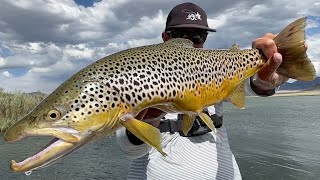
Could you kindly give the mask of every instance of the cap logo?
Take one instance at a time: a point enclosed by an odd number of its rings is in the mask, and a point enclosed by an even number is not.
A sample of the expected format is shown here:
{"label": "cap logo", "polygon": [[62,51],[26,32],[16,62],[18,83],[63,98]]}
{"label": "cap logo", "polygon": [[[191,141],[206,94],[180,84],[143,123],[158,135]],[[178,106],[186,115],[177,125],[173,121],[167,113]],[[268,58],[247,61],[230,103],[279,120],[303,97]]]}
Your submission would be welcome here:
{"label": "cap logo", "polygon": [[188,14],[186,19],[194,21],[197,20],[203,20],[201,18],[201,14],[200,16],[199,12],[195,12],[191,10],[187,9],[184,9],[181,11]]}

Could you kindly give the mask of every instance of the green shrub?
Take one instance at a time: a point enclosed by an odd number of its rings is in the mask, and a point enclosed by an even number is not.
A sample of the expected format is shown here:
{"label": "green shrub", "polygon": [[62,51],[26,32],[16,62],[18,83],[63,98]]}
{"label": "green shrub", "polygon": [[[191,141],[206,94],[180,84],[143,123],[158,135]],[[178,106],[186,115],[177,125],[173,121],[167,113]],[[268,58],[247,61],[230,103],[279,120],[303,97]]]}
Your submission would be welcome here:
{"label": "green shrub", "polygon": [[7,128],[30,112],[37,105],[44,99],[46,95],[40,92],[32,93],[20,93],[22,92],[8,93],[4,92],[0,87],[0,131],[5,131]]}

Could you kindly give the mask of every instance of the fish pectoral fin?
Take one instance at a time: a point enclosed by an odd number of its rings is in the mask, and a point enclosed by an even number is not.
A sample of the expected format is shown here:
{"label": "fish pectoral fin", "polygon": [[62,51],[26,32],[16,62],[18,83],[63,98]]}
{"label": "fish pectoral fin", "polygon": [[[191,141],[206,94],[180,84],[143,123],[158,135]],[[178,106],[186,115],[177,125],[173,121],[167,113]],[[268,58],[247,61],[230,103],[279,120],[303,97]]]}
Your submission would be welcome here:
{"label": "fish pectoral fin", "polygon": [[195,115],[184,114],[183,116],[182,123],[182,130],[184,135],[187,135],[193,124],[195,119]]}
{"label": "fish pectoral fin", "polygon": [[245,105],[245,86],[244,82],[240,84],[235,90],[228,98],[229,101],[237,107],[241,109],[244,109]]}
{"label": "fish pectoral fin", "polygon": [[206,113],[201,112],[201,113],[198,114],[199,116],[202,120],[212,131],[216,132],[216,130],[212,120]]}
{"label": "fish pectoral fin", "polygon": [[122,125],[133,134],[141,140],[147,144],[157,149],[162,155],[166,156],[166,154],[167,153],[163,152],[161,145],[161,137],[159,129],[149,124],[142,121],[138,120],[133,117],[132,118],[126,119],[122,121],[121,122]]}

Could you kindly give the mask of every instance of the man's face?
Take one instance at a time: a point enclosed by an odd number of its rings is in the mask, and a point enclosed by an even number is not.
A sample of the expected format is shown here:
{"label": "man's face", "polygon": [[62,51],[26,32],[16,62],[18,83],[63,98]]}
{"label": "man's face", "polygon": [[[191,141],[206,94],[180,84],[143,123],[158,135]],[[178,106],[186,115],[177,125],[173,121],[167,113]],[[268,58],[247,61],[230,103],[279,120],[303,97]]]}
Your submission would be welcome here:
{"label": "man's face", "polygon": [[169,39],[174,38],[183,38],[191,40],[193,42],[193,46],[196,48],[203,48],[203,45],[206,40],[208,32],[205,30],[193,28],[176,28],[174,29],[169,30],[171,31],[167,31],[167,33],[169,37]]}

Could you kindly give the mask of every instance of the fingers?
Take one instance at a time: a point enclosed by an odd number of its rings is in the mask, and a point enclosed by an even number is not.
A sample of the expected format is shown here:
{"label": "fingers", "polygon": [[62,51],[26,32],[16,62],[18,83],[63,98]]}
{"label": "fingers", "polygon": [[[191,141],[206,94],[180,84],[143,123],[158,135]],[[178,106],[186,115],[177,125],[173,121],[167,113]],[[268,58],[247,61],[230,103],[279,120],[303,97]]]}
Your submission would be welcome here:
{"label": "fingers", "polygon": [[277,53],[274,53],[271,57],[261,69],[259,70],[258,75],[259,78],[264,81],[272,81],[273,78],[277,78],[273,76],[274,72],[275,74],[277,69],[281,64],[282,62],[282,58],[281,54]]}
{"label": "fingers", "polygon": [[267,38],[274,39],[277,35],[278,34],[267,33],[262,37]]}
{"label": "fingers", "polygon": [[155,127],[158,127],[159,126],[161,121],[159,120],[161,119],[157,119],[152,121],[146,122]]}
{"label": "fingers", "polygon": [[148,110],[149,109],[145,109],[141,111],[136,117],[138,119],[143,119],[146,114]]}
{"label": "fingers", "polygon": [[260,38],[258,38],[252,42],[252,47],[258,49],[262,50],[267,59],[270,59],[273,55],[276,51],[277,53],[277,47],[273,39],[276,36],[270,33],[267,33],[266,35]]}
{"label": "fingers", "polygon": [[308,48],[308,44],[305,42],[304,44],[305,48],[306,52]]}

